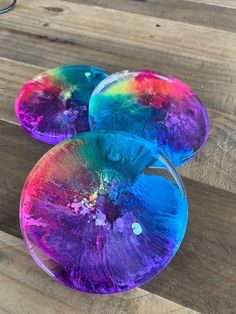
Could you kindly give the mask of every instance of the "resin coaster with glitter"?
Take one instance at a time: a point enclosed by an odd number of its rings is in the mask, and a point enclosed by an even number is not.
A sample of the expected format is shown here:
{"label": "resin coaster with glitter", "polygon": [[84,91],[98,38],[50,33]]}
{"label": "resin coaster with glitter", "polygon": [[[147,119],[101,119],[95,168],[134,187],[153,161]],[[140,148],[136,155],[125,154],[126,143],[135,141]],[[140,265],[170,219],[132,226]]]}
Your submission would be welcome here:
{"label": "resin coaster with glitter", "polygon": [[208,116],[205,107],[190,88],[182,82],[173,77],[169,77],[152,71],[131,72],[126,71],[114,74],[108,77],[98,85],[91,97],[89,107],[89,121],[91,130],[115,130],[128,132],[142,137],[155,144],[160,151],[165,154],[168,158],[175,166],[179,166],[185,163],[192,158],[204,144],[207,138],[209,130],[209,125]]}
{"label": "resin coaster with glitter", "polygon": [[183,239],[187,224],[188,210],[187,200],[184,188],[180,178],[165,157],[157,153],[155,146],[149,142],[132,135],[115,132],[110,133],[98,131],[80,134],[57,145],[42,157],[32,170],[27,179],[22,193],[20,209],[20,222],[23,236],[30,253],[39,266],[52,277],[61,283],[71,288],[88,293],[108,294],[126,291],[141,285],[162,271],[174,256]]}
{"label": "resin coaster with glitter", "polygon": [[20,91],[15,103],[15,107],[16,115],[23,128],[34,138],[50,144],[56,144],[67,138],[86,131],[90,130],[88,123],[88,105],[90,97],[94,89],[107,75],[105,71],[99,68],[81,65],[70,65],[56,68],[47,71],[41,74],[24,84]]}

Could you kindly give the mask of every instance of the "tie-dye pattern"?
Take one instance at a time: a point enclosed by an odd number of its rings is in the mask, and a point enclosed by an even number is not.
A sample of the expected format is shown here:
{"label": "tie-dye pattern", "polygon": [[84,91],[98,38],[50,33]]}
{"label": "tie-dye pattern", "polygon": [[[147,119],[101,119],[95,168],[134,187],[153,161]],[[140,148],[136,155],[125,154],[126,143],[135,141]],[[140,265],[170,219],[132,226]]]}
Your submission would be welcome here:
{"label": "tie-dye pattern", "polygon": [[20,209],[20,219],[22,232],[30,253],[41,268],[58,281],[67,286],[84,292],[104,294],[122,292],[141,285],[165,268],[177,251],[183,239],[186,228],[188,212],[186,195],[183,186],[179,177],[163,156],[158,154],[154,145],[142,139],[132,135],[114,132],[110,133],[102,132],[92,132],[81,134],[54,147],[35,165],[28,177],[22,193]]}
{"label": "tie-dye pattern", "polygon": [[88,123],[88,105],[90,97],[94,89],[107,75],[103,70],[98,68],[87,66],[72,65],[70,66],[65,66],[46,71],[33,79],[25,83],[21,89],[15,103],[15,107],[16,115],[22,126],[31,136],[37,139],[50,144],[56,144],[67,138],[86,131],[90,130]]}
{"label": "tie-dye pattern", "polygon": [[113,74],[100,83],[95,90],[92,95],[89,106],[89,121],[91,130],[115,130],[127,132],[140,136],[155,144],[161,152],[165,154],[172,163],[176,166],[180,166],[192,158],[204,144],[207,138],[209,130],[209,123],[207,113],[205,108],[192,90],[182,82],[172,77],[168,77],[152,71],[131,72],[125,71],[124,72]]}

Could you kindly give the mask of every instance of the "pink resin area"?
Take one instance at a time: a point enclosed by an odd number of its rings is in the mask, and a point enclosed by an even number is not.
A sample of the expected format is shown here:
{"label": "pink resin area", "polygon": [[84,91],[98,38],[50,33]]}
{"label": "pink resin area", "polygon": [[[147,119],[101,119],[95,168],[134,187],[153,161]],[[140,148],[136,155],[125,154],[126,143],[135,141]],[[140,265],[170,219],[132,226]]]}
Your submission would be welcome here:
{"label": "pink resin area", "polygon": [[199,150],[205,144],[209,131],[209,122],[206,109],[194,92],[186,84],[175,78],[171,77],[152,71],[131,72],[126,71],[114,74],[108,77],[99,84],[91,96],[89,108],[89,122],[92,130],[112,130],[128,132],[139,136],[155,144],[158,149],[176,166],[180,166],[190,160]]}
{"label": "pink resin area", "polygon": [[55,146],[37,163],[29,175],[22,193],[20,211],[21,230],[30,253],[40,267],[52,277],[68,287],[81,291],[90,293],[107,294],[123,292],[141,285],[162,271],[174,256],[183,239],[187,224],[188,210],[187,199],[181,180],[163,156],[159,155],[152,144],[140,138],[127,134],[118,133],[90,132],[84,133]]}
{"label": "pink resin area", "polygon": [[50,144],[56,144],[67,138],[86,131],[90,130],[88,122],[88,105],[90,97],[94,89],[107,75],[102,69],[81,65],[68,65],[49,70],[41,74],[24,84],[20,91],[15,103],[15,107],[16,115],[23,128],[34,138]]}

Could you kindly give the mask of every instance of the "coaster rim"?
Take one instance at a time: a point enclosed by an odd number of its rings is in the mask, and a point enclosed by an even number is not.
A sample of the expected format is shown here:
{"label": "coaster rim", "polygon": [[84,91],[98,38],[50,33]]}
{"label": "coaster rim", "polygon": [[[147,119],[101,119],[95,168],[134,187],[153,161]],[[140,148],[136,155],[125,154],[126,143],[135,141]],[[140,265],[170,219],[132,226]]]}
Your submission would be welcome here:
{"label": "coaster rim", "polygon": [[[208,112],[205,105],[194,90],[184,82],[175,77],[159,72],[155,70],[145,69],[140,69],[136,70],[124,70],[113,73],[109,75],[97,85],[92,94],[90,98],[89,105],[89,113],[88,117],[89,125],[92,132],[97,130],[92,127],[92,123],[90,111],[91,104],[93,100],[93,97],[97,96],[100,93],[108,89],[114,84],[124,77],[124,81],[129,79],[134,78],[142,72],[149,74],[152,74],[162,79],[171,83],[173,79],[175,82],[181,90],[184,90],[182,86],[186,87],[188,95],[195,97],[197,101],[201,104],[201,110],[204,118],[205,128],[205,134],[203,144],[195,151],[190,155],[178,160],[178,164],[173,166],[178,168],[186,164],[192,159],[203,149],[206,144],[207,140],[209,136],[211,127]],[[112,131],[110,130],[104,130],[107,131]],[[167,155],[167,159],[169,159]]]}
{"label": "coaster rim", "polygon": [[[55,67],[54,68],[46,69],[23,83],[19,90],[18,89],[17,95],[14,101],[14,111],[18,121],[23,130],[27,133],[33,138],[41,142],[45,143],[49,145],[55,145],[66,139],[62,134],[52,135],[54,134],[47,135],[47,142],[43,137],[47,134],[42,132],[36,131],[38,132],[32,132],[32,129],[28,127],[26,123],[21,118],[19,112],[20,105],[25,92],[24,90],[29,83],[36,83],[39,79],[43,79],[46,75],[53,75],[57,71],[81,71],[85,70],[93,72],[93,70],[105,75],[105,79],[110,74],[104,69],[96,66],[83,64],[69,64]],[[87,106],[87,113],[89,110],[89,100]],[[59,140],[55,142],[55,139]],[[92,93],[89,97],[91,98]],[[88,123],[89,125],[89,120]]]}
{"label": "coaster rim", "polygon": [[[146,140],[138,136],[129,133],[117,131],[113,131],[109,132],[107,131],[99,130],[97,131],[89,132],[85,132],[65,140],[56,145],[50,149],[38,160],[34,166],[30,171],[25,181],[22,191],[20,199],[19,214],[20,228],[22,233],[25,244],[31,256],[39,268],[43,269],[49,276],[66,287],[74,290],[78,292],[83,293],[102,295],[108,295],[117,294],[125,292],[130,291],[141,286],[160,274],[169,264],[173,259],[181,246],[185,238],[188,225],[188,197],[186,191],[185,186],[180,176],[175,168],[168,159],[164,156],[162,152],[157,151],[153,144]],[[159,157],[173,177],[173,183],[177,184],[181,193],[182,197],[186,199],[186,216],[185,227],[182,234],[182,238],[179,244],[176,246],[172,256],[168,262],[157,272],[151,276],[151,278],[147,280],[143,283],[141,283],[132,288],[128,288],[121,291],[106,292],[106,293],[91,291],[81,290],[67,285],[59,279],[42,263],[38,257],[34,252],[26,234],[22,216],[22,211],[24,207],[23,203],[26,195],[27,195],[27,190],[33,177],[48,156],[59,149],[62,149],[65,144],[68,143],[85,138],[89,133],[89,135],[93,134],[95,136],[99,134],[105,136],[110,134],[126,136],[145,143],[149,148],[154,150],[156,155]],[[151,168],[151,165],[142,170],[146,169]]]}

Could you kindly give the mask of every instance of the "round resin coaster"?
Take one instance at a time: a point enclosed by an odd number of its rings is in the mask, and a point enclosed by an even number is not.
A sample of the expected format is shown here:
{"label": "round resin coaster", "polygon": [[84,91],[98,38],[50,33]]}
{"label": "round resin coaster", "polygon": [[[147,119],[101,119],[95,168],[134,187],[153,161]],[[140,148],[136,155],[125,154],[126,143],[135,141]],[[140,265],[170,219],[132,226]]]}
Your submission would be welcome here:
{"label": "round resin coaster", "polygon": [[22,126],[31,136],[37,139],[50,144],[56,144],[67,138],[86,131],[90,130],[88,123],[88,105],[90,97],[94,89],[107,75],[102,69],[88,66],[71,65],[56,68],[49,70],[26,82],[20,91],[15,104],[16,115]]}
{"label": "round resin coaster", "polygon": [[194,156],[203,145],[207,138],[209,130],[209,125],[207,113],[204,106],[190,88],[182,82],[172,77],[168,77],[151,71],[131,72],[126,71],[114,74],[108,77],[98,85],[91,97],[89,107],[89,122],[92,130],[116,130],[128,132],[142,137],[155,144],[159,150],[165,154],[172,163],[176,166],[182,165]]}
{"label": "round resin coaster", "polygon": [[56,280],[67,286],[84,292],[106,294],[122,292],[141,285],[165,268],[177,251],[183,239],[186,227],[188,214],[186,194],[180,179],[175,171],[165,158],[157,153],[153,145],[143,139],[121,133],[90,132],[81,134],[54,147],[45,155],[40,160],[35,166],[28,177],[22,193],[20,211],[21,230],[30,253],[40,267]]}

